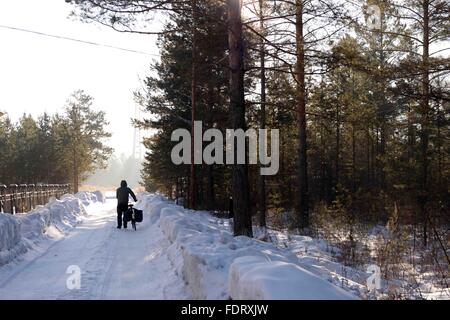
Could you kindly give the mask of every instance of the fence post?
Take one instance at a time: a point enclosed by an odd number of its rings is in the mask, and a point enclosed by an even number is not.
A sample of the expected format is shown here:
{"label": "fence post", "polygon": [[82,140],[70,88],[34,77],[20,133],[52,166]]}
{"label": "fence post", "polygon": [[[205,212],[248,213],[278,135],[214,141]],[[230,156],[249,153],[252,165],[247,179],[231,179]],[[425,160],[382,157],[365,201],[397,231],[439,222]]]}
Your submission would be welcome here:
{"label": "fence post", "polygon": [[27,185],[25,184],[20,184],[19,187],[19,193],[20,205],[18,206],[21,213],[26,212],[26,201]]}
{"label": "fence post", "polygon": [[30,205],[29,196],[30,196],[29,192],[30,192],[28,183],[27,185],[26,183],[24,186],[24,208],[23,212],[29,212],[27,211],[31,210]]}
{"label": "fence post", "polygon": [[35,208],[35,186],[34,184],[30,184],[28,185],[29,197],[29,209],[31,210]]}
{"label": "fence post", "polygon": [[44,205],[45,203],[45,186],[46,185],[42,184],[40,186],[40,192],[39,190],[40,198],[40,205]]}
{"label": "fence post", "polygon": [[17,213],[17,193],[18,185],[16,184],[12,184],[10,185],[11,193],[11,214],[13,214]]}
{"label": "fence post", "polygon": [[48,184],[48,195],[47,202],[49,202],[52,196],[53,184]]}
{"label": "fence post", "polygon": [[53,185],[52,184],[48,184],[47,187],[47,202],[49,202],[52,196],[52,191],[53,187],[52,187]]}
{"label": "fence post", "polygon": [[4,185],[0,185],[0,211],[1,213],[5,213],[6,209],[5,210],[6,204],[6,188],[8,188]]}
{"label": "fence post", "polygon": [[57,198],[60,199],[62,197],[63,193],[62,194],[63,189],[63,185],[58,185],[56,186],[57,194]]}
{"label": "fence post", "polygon": [[41,184],[36,184],[35,188],[36,196],[36,206],[39,205],[41,205],[40,197],[41,197],[40,193],[41,189]]}
{"label": "fence post", "polygon": [[43,205],[45,204],[45,193],[44,195],[45,190],[45,186],[46,185],[42,184],[40,186],[40,204]]}
{"label": "fence post", "polygon": [[50,186],[49,184],[45,184],[44,186],[45,190],[45,194],[44,203],[48,203],[50,199]]}
{"label": "fence post", "polygon": [[[5,193],[6,191],[5,200],[6,198],[5,208],[5,212],[8,213],[13,214],[13,199],[12,192],[10,188],[6,187]],[[8,205],[9,203],[9,207]]]}
{"label": "fence post", "polygon": [[54,183],[53,185],[52,183],[50,186],[50,197],[58,198],[57,197],[55,187]]}

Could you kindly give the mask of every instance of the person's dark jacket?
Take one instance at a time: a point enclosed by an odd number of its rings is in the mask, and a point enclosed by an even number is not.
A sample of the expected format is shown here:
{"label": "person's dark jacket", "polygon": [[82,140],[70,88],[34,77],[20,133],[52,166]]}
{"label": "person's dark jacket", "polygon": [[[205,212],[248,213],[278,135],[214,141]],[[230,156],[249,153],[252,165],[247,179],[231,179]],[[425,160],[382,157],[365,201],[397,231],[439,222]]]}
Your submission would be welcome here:
{"label": "person's dark jacket", "polygon": [[131,195],[135,202],[137,199],[134,193],[131,189],[127,187],[127,185],[126,181],[122,181],[121,183],[121,187],[117,189],[116,193],[116,197],[118,200],[118,205],[122,205],[126,206],[128,205],[129,195]]}

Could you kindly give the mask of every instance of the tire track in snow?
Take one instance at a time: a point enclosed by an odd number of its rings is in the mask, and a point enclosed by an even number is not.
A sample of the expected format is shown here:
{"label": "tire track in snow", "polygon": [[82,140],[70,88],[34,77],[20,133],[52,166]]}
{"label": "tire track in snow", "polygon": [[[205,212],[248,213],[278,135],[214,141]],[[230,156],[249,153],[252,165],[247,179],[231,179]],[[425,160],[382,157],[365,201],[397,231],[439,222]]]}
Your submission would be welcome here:
{"label": "tire track in snow", "polygon": [[[112,243],[113,235],[115,230],[112,228],[113,222],[108,221],[103,228],[109,228],[104,238],[91,249],[97,249],[91,254],[91,258],[85,262],[81,269],[82,272],[81,277],[81,289],[77,290],[71,290],[60,295],[57,299],[95,299],[96,295],[95,292],[99,283],[104,283],[103,279],[107,273],[105,273],[105,260],[107,260],[111,246],[107,243]],[[104,248],[110,248],[105,251]],[[94,234],[95,230],[91,233]]]}

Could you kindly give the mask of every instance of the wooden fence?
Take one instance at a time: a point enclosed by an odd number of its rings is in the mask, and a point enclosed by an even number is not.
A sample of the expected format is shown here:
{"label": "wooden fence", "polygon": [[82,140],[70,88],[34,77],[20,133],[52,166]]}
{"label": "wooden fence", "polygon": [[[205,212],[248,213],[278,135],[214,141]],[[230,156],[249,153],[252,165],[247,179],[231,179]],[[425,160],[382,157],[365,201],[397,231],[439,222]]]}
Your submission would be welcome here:
{"label": "wooden fence", "polygon": [[70,192],[70,184],[40,184],[36,185],[32,184],[21,184],[19,185],[13,184],[8,186],[0,185],[0,212],[3,213],[12,213],[11,214],[27,212],[33,209],[38,205],[43,205],[48,203],[51,197],[59,198],[63,195]]}

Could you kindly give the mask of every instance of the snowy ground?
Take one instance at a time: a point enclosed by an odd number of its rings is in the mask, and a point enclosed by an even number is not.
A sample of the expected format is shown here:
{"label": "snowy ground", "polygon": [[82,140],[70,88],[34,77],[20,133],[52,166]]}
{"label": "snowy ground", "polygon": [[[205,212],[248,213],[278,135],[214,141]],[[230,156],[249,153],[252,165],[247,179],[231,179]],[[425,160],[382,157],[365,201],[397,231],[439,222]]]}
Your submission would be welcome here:
{"label": "snowy ground", "polygon": [[356,295],[362,298],[368,298],[369,294],[367,287],[367,280],[371,274],[363,271],[348,267],[338,262],[331,255],[329,246],[326,241],[305,236],[296,235],[292,235],[287,232],[283,232],[270,230],[271,239],[280,247],[283,247],[292,252],[298,257],[298,262],[302,267],[324,279],[326,279],[334,284],[354,293]]}
{"label": "snowy ground", "polygon": [[[115,199],[106,199],[105,203],[91,203],[86,207],[87,215],[82,217],[76,227],[63,233],[52,227],[47,230],[45,237],[35,241],[32,249],[9,264],[0,267],[0,299],[164,299],[185,299],[189,297],[185,289],[184,282],[177,276],[165,253],[168,243],[156,224],[151,224],[148,219],[138,226],[138,230],[116,230],[116,207]],[[81,290],[69,290],[65,284],[70,275],[66,273],[68,266],[77,265],[81,270]]]}
{"label": "snowy ground", "polygon": [[215,217],[206,212],[187,210],[168,201],[159,195],[149,194],[142,194],[141,206],[154,224],[159,225],[163,233],[170,243],[166,253],[175,267],[177,272],[185,281],[190,294],[194,299],[240,299],[249,300],[272,299],[300,300],[307,299],[331,299],[335,300],[348,299],[358,299],[352,293],[311,272],[300,265],[297,256],[290,250],[277,248],[274,244],[242,236],[234,238],[230,230],[229,220]]}
{"label": "snowy ground", "polygon": [[[347,266],[342,263],[338,262],[334,255],[339,249],[322,239],[313,238],[305,236],[297,235],[284,231],[269,230],[271,240],[279,247],[284,248],[297,256],[299,265],[318,276],[329,281],[358,296],[363,299],[389,299],[388,292],[395,292],[404,299],[417,299],[446,300],[450,299],[450,288],[437,288],[430,279],[425,279],[420,283],[416,283],[417,278],[408,281],[397,279],[389,281],[385,279],[381,278],[381,289],[369,292],[367,285],[367,280],[372,274],[365,270],[372,263],[368,262],[366,266],[354,267]],[[379,226],[374,229],[381,229],[384,231],[386,229]],[[371,245],[376,245],[376,242],[372,241]],[[421,296],[416,295],[418,290]],[[414,286],[414,291],[409,288]],[[405,269],[409,266],[404,264]]]}
{"label": "snowy ground", "polygon": [[[331,268],[341,268],[326,257],[318,247],[313,250],[311,239],[293,239],[285,249],[272,243],[244,237],[233,237],[228,220],[215,217],[205,212],[187,210],[155,194],[141,193],[137,207],[144,210],[144,222],[138,225],[138,230],[116,230],[116,200],[112,197],[85,192],[52,203],[33,212],[19,216],[0,215],[0,293],[0,299],[164,299],[298,299],[356,299],[362,289],[362,280],[343,284],[340,270],[330,274]],[[76,266],[81,272],[81,289],[70,290],[66,284],[70,276],[67,272],[70,266]],[[368,275],[361,274],[362,279]]]}

